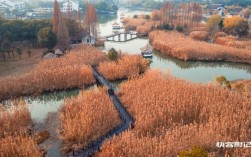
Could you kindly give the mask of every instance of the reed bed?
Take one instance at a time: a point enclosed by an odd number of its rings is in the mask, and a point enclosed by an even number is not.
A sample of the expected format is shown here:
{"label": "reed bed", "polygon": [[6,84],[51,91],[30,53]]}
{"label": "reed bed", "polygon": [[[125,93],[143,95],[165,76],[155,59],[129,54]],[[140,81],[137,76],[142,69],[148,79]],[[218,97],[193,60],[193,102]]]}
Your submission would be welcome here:
{"label": "reed bed", "polygon": [[95,82],[90,65],[97,65],[101,61],[107,60],[106,55],[97,49],[90,46],[84,45],[76,48],[72,50],[67,54],[63,57],[58,58],[54,59],[49,59],[41,61],[35,69],[29,73],[18,76],[12,76],[8,77],[0,78],[0,100],[4,99],[9,98],[17,97],[25,95],[30,95],[36,93],[40,93],[44,91],[65,89],[77,87],[81,87],[89,85]]}
{"label": "reed bed", "polygon": [[208,32],[204,31],[194,31],[190,33],[190,38],[195,40],[202,41],[206,41],[208,38]]}
{"label": "reed bed", "polygon": [[132,114],[136,121],[134,129],[127,132],[106,142],[103,146],[101,152],[95,156],[147,156],[177,156],[181,150],[188,150],[195,146],[200,146],[209,152],[210,156],[250,156],[251,150],[247,148],[220,149],[215,147],[217,142],[231,142],[236,141],[245,142],[249,142],[251,138],[251,109],[250,98],[244,97],[235,92],[212,84],[206,85],[192,83],[172,77],[170,74],[163,75],[160,71],[148,71],[145,75],[131,80],[120,85],[120,89],[119,94],[122,102],[126,107],[128,111]]}
{"label": "reed bed", "polygon": [[99,72],[101,73],[109,80],[123,79],[133,77],[145,72],[148,68],[148,64],[149,64],[147,60],[143,58],[139,55],[122,55],[117,61],[109,62],[101,62],[99,65]]}
{"label": "reed bed", "polygon": [[138,32],[139,33],[149,33],[154,27],[155,29],[155,22],[149,19],[148,20],[143,17],[145,16],[142,16],[138,15],[138,18],[125,18],[123,19],[123,23],[127,31],[128,30],[134,30]]}
{"label": "reed bed", "polygon": [[30,115],[30,114],[25,102],[23,101],[15,101],[13,102],[14,106],[9,108],[9,107],[6,108],[1,105],[3,104],[0,104],[0,138],[3,138],[7,136],[22,135],[26,135],[32,121]]}
{"label": "reed bed", "polygon": [[25,102],[23,101],[14,101],[13,105],[14,106],[5,108],[1,103],[0,106],[0,157],[13,157],[11,156],[20,157],[37,157],[42,156],[42,154],[31,136],[31,119],[29,111]]}
{"label": "reed bed", "polygon": [[62,109],[60,118],[61,120],[61,131],[62,129],[61,137],[65,143],[63,148],[66,152],[74,150],[78,150],[80,148],[86,147],[90,142],[94,141],[114,128],[119,125],[121,121],[119,117],[118,113],[115,108],[108,96],[105,89],[99,89],[97,90],[85,91],[81,93],[76,97],[65,101],[63,109]]}
{"label": "reed bed", "polygon": [[232,47],[228,47],[220,45],[197,41],[193,40],[178,32],[155,31],[150,33],[149,37],[151,41],[154,48],[164,54],[175,57],[176,58],[184,60],[194,60],[217,61],[228,61],[233,62],[246,63],[251,64],[251,51],[247,49],[241,49]]}
{"label": "reed bed", "polygon": [[16,136],[18,137],[8,137],[1,139],[0,140],[0,157],[42,157],[42,154],[38,149],[35,142],[34,143],[33,139],[26,137]]}
{"label": "reed bed", "polygon": [[238,40],[236,37],[232,36],[223,36],[225,37],[220,37],[216,38],[216,39],[215,43],[220,45],[224,45],[224,46],[236,48],[243,49],[247,49],[251,50],[251,40]]}

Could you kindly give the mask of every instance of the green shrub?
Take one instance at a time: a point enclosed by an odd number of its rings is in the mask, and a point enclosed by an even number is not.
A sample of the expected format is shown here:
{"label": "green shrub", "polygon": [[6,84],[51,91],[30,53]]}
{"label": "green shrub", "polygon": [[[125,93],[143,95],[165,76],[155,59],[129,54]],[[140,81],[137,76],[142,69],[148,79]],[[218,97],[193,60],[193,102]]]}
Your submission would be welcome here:
{"label": "green shrub", "polygon": [[183,27],[181,26],[177,26],[176,29],[178,32],[183,32]]}
{"label": "green shrub", "polygon": [[151,18],[150,15],[145,15],[145,19],[149,20]]}
{"label": "green shrub", "polygon": [[110,60],[117,60],[118,56],[118,52],[113,48],[108,51],[108,56]]}
{"label": "green shrub", "polygon": [[166,30],[170,31],[174,29],[168,24],[164,24],[164,25],[157,26],[157,29],[162,30]]}
{"label": "green shrub", "polygon": [[231,85],[230,81],[227,80],[225,76],[218,76],[220,77],[216,77],[216,79],[215,79],[217,83],[219,83],[221,86],[226,87],[230,89],[232,88]]}

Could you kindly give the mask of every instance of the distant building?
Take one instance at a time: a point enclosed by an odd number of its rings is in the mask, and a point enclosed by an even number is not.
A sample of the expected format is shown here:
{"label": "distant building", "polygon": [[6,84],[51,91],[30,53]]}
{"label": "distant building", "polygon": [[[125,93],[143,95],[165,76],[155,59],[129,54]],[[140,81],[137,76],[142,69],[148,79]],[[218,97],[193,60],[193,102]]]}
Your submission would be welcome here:
{"label": "distant building", "polygon": [[83,37],[82,40],[83,45],[84,44],[95,45],[97,40],[97,38],[92,36],[86,35],[88,36]]}
{"label": "distant building", "polygon": [[16,10],[20,10],[25,9],[25,2],[20,1],[16,0],[0,0],[0,6],[3,8],[9,9],[11,11]]}
{"label": "distant building", "polygon": [[70,0],[65,2],[64,1],[62,10],[65,14],[67,11],[73,12],[71,11],[78,11],[79,9],[79,2],[75,0]]}
{"label": "distant building", "polygon": [[41,13],[49,13],[53,12],[54,8],[37,8],[33,10],[36,12]]}
{"label": "distant building", "polygon": [[209,7],[210,10],[213,11],[217,11],[224,10],[224,8],[222,4],[211,4]]}
{"label": "distant building", "polygon": [[244,9],[241,7],[237,7],[232,9],[231,8],[230,13],[233,15],[240,15],[242,10]]}

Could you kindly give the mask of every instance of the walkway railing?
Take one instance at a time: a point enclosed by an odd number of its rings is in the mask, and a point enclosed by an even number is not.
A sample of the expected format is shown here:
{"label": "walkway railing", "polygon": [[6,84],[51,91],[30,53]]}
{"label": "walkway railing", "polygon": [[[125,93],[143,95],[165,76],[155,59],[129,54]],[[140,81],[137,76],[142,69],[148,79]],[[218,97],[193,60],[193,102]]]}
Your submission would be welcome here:
{"label": "walkway railing", "polygon": [[93,74],[98,82],[102,85],[106,87],[108,92],[107,92],[115,107],[119,113],[121,120],[122,118],[122,123],[118,126],[104,135],[105,136],[102,136],[98,139],[96,141],[92,142],[86,147],[81,150],[72,152],[72,154],[68,156],[81,157],[88,157],[92,156],[97,152],[99,151],[104,141],[117,135],[124,131],[125,131],[133,127],[134,125],[134,121],[132,117],[127,111],[118,98],[114,92],[114,91],[111,84],[104,76],[99,73],[95,67],[93,67]]}

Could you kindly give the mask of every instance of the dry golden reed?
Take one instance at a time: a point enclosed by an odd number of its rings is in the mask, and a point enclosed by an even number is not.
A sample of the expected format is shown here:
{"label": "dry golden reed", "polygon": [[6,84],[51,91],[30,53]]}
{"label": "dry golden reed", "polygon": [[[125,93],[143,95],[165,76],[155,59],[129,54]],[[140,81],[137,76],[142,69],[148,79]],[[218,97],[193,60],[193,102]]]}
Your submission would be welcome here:
{"label": "dry golden reed", "polygon": [[251,102],[250,98],[244,97],[233,91],[211,84],[207,85],[197,84],[174,78],[168,74],[164,75],[159,71],[150,71],[144,75],[121,84],[119,94],[122,102],[135,119],[135,128],[107,142],[103,145],[102,150],[97,156],[108,156],[112,157],[119,156],[123,157],[130,156],[156,156],[160,157],[171,156],[177,156],[178,152],[182,150],[188,150],[195,146],[200,146],[207,150],[213,156],[227,156],[227,154],[234,156],[247,156],[251,154],[251,150],[242,148],[231,149],[227,149],[220,151],[216,147],[216,142],[220,141],[225,142],[239,141],[241,142],[250,141],[251,137]]}
{"label": "dry golden reed", "polygon": [[141,56],[139,55],[123,55],[117,60],[119,61],[107,62],[101,62],[98,69],[100,73],[102,73],[108,80],[112,80],[128,78],[138,75],[145,72],[148,68],[148,61]]}
{"label": "dry golden reed", "polygon": [[10,136],[2,139],[0,139],[0,157],[42,157],[42,154],[38,149],[35,142],[30,138],[21,136],[13,137]]}
{"label": "dry golden reed", "polygon": [[208,32],[204,31],[194,31],[190,33],[190,38],[196,40],[200,41],[204,41],[208,39]]}
{"label": "dry golden reed", "polygon": [[93,90],[81,92],[77,97],[70,99],[65,101],[64,106],[61,112],[61,128],[62,132],[61,137],[64,141],[64,145],[63,149],[67,152],[68,151],[74,150],[85,147],[91,142],[96,140],[100,137],[114,128],[120,123],[120,119],[118,113],[115,108],[108,96],[105,89],[96,89],[98,90]]}
{"label": "dry golden reed", "polygon": [[31,123],[32,123],[29,111],[25,102],[23,101],[14,101],[13,106],[9,108],[4,108],[1,103],[0,106],[0,157],[38,157],[42,156],[42,155],[32,137],[28,137],[31,135],[30,129],[31,131]]}
{"label": "dry golden reed", "polygon": [[7,136],[22,135],[26,135],[29,127],[32,121],[30,115],[30,113],[25,102],[23,101],[14,101],[15,106],[14,106],[10,108],[3,108],[1,103],[0,109],[0,138],[3,138]]}
{"label": "dry golden reed", "polygon": [[154,48],[164,54],[175,57],[179,59],[186,60],[195,60],[218,61],[228,61],[233,62],[246,63],[251,64],[251,51],[247,49],[242,49],[230,47],[228,47],[216,44],[212,44],[193,40],[178,32],[155,31],[150,33],[149,37],[151,41]]}
{"label": "dry golden reed", "polygon": [[65,89],[77,87],[82,87],[91,84],[95,82],[90,65],[97,65],[101,61],[108,60],[104,53],[97,49],[91,46],[86,45],[82,45],[72,50],[67,54],[63,57],[52,59],[43,60],[32,72],[18,76],[12,76],[8,77],[0,78],[0,100],[8,98],[16,97],[24,95],[28,95],[36,93],[40,93],[44,91],[59,89]]}

